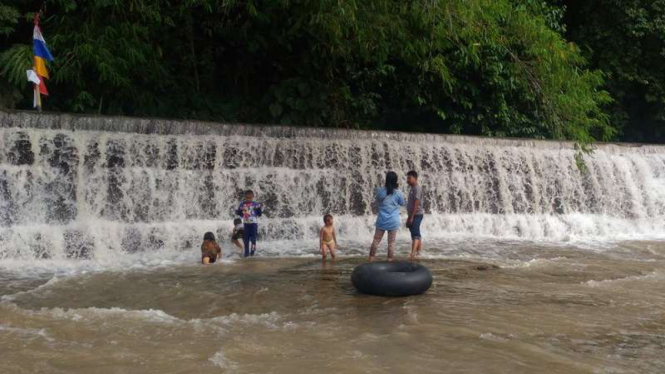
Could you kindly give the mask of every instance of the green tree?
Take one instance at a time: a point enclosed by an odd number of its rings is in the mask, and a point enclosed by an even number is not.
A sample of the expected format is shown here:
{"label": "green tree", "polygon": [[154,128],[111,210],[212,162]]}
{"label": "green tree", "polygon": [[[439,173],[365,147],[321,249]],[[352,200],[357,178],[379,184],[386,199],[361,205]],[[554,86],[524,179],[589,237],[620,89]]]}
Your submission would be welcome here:
{"label": "green tree", "polygon": [[[11,71],[13,70],[20,69],[25,66],[26,59],[21,60],[21,54],[26,50],[19,47],[11,53],[4,53],[0,54],[0,108],[11,108],[15,106],[17,101],[22,99],[21,90],[25,84],[22,83],[26,80],[18,80],[16,78],[22,76],[18,73],[26,74],[23,72]],[[21,15],[17,7],[11,4],[0,4],[0,40],[6,39],[16,31],[18,27]],[[9,77],[13,78],[11,83]],[[29,66],[29,60],[29,56],[27,60]]]}
{"label": "green tree", "polygon": [[[103,0],[47,0],[43,25],[56,58],[47,109],[69,111],[301,125],[459,133],[504,136],[574,139],[583,143],[615,136],[602,107],[611,101],[608,94],[600,89],[603,82],[602,72],[585,69],[585,60],[577,47],[561,37],[560,9],[535,0],[423,0],[406,2],[394,0],[279,0],[263,2],[252,0],[194,0],[178,1],[130,0],[122,2]],[[3,75],[15,83],[20,69],[14,63]],[[17,56],[20,45],[4,51],[3,56]],[[18,106],[29,106],[27,97]],[[21,40],[15,32],[8,39]],[[25,15],[30,9],[17,7]]]}
{"label": "green tree", "polygon": [[551,3],[566,6],[566,15],[564,19],[567,30],[566,36],[581,46],[593,69],[599,69],[606,73],[607,79],[604,88],[610,92],[615,101],[610,110],[612,123],[621,128],[623,140],[642,142],[665,142],[665,70],[662,65],[665,55],[665,0],[589,0],[585,1],[555,0]]}

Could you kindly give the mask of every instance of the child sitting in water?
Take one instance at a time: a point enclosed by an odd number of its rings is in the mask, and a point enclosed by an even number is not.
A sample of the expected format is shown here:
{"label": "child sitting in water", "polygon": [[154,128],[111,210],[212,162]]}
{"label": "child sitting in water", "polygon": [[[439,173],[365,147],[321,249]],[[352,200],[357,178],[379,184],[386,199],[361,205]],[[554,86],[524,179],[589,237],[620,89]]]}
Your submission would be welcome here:
{"label": "child sitting in water", "polygon": [[222,255],[222,251],[220,246],[216,243],[214,235],[212,232],[205,232],[203,242],[201,246],[202,258],[202,264],[209,264],[214,263],[220,259]]}
{"label": "child sitting in water", "polygon": [[327,252],[329,251],[333,260],[335,260],[336,256],[336,249],[337,245],[336,236],[336,231],[333,225],[333,218],[331,214],[326,214],[323,219],[325,225],[321,228],[320,233],[320,246],[321,254],[324,261],[327,257]]}
{"label": "child sitting in water", "polygon": [[233,220],[234,227],[232,231],[231,239],[234,245],[238,247],[241,251],[241,253],[243,249],[243,245],[240,241],[243,237],[243,223],[241,219],[237,218]]}

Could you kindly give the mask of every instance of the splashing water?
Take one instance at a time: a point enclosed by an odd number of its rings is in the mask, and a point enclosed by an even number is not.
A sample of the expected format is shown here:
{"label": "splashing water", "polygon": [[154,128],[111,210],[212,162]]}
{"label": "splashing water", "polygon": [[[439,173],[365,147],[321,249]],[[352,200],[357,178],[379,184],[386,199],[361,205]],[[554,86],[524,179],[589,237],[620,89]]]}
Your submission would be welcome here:
{"label": "splashing water", "polygon": [[[513,240],[582,241],[661,239],[665,237],[665,147],[601,144],[593,154],[584,156],[585,174],[577,169],[572,143],[550,141],[489,139],[472,137],[217,124],[138,119],[85,117],[0,112],[0,258],[4,261],[90,259],[101,263],[136,257],[175,261],[193,259],[203,233],[211,230],[224,239],[231,233],[233,212],[243,189],[252,188],[266,209],[259,228],[266,256],[291,256],[306,253],[305,247],[315,242],[324,213],[334,213],[341,241],[366,242],[373,232],[373,192],[389,169],[403,177],[410,168],[420,171],[427,215],[422,227],[427,239],[462,238],[496,238]],[[402,239],[408,239],[406,230],[401,230]]]}

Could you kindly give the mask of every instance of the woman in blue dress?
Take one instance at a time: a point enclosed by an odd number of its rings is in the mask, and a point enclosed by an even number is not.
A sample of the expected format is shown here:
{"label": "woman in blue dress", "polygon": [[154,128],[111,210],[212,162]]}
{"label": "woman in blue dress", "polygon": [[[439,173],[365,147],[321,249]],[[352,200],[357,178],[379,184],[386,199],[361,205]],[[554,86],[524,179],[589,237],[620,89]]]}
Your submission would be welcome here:
{"label": "woman in blue dress", "polygon": [[375,257],[377,249],[385,233],[388,232],[388,261],[393,261],[395,244],[397,231],[400,226],[400,218],[399,213],[400,207],[405,205],[406,201],[402,192],[398,188],[398,177],[396,173],[391,171],[386,174],[385,187],[378,187],[376,190],[376,202],[378,206],[378,214],[375,226],[376,226],[375,232],[369,255],[369,262],[373,261]]}

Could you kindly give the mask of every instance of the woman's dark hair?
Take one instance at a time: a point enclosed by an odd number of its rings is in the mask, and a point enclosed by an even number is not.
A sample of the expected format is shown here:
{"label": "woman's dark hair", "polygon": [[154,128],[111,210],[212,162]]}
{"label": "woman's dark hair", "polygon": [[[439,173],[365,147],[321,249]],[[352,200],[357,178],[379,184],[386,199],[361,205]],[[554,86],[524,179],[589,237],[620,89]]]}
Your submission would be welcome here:
{"label": "woman's dark hair", "polygon": [[398,177],[396,173],[391,171],[386,174],[386,176],[385,187],[387,191],[387,195],[389,195],[393,194],[394,190],[398,188]]}
{"label": "woman's dark hair", "polygon": [[240,218],[236,218],[235,220],[234,218],[234,222],[233,220],[234,225],[238,225],[242,223],[242,220]]}
{"label": "woman's dark hair", "polygon": [[203,239],[209,241],[215,241],[215,238],[213,233],[211,232],[206,232]]}

